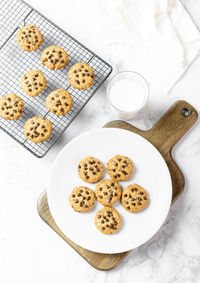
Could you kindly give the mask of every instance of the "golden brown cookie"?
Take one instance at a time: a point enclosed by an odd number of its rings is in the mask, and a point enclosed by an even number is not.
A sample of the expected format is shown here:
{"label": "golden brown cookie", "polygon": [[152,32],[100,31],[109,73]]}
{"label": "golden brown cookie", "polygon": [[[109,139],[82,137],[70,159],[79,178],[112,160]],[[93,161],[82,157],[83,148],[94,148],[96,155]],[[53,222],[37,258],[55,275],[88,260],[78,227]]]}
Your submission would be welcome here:
{"label": "golden brown cookie", "polygon": [[94,81],[94,72],[92,68],[92,67],[85,63],[80,62],[78,63],[77,63],[70,68],[68,72],[68,80],[71,86],[77,89],[84,90],[90,88]]}
{"label": "golden brown cookie", "polygon": [[132,174],[134,167],[132,162],[128,157],[119,155],[116,155],[109,160],[107,164],[107,172],[113,180],[120,181],[124,181],[130,178]]}
{"label": "golden brown cookie", "polygon": [[20,82],[20,85],[22,89],[27,95],[32,96],[36,96],[40,93],[46,88],[47,84],[46,79],[42,72],[38,70],[30,70],[24,74]]}
{"label": "golden brown cookie", "polygon": [[26,25],[28,26],[23,26],[23,27],[19,29],[17,36],[17,40],[22,50],[26,51],[30,51],[37,50],[40,46],[43,41],[43,37],[40,31],[36,26],[32,25]]}
{"label": "golden brown cookie", "polygon": [[86,157],[79,161],[78,168],[79,177],[84,181],[89,183],[93,183],[98,182],[101,178],[104,172],[104,168],[102,163],[96,158],[90,156]]}
{"label": "golden brown cookie", "polygon": [[90,211],[93,207],[94,206],[95,198],[94,192],[90,189],[84,186],[79,186],[81,187],[75,187],[70,195],[69,200],[71,206],[75,211],[80,212],[86,212]]}
{"label": "golden brown cookie", "polygon": [[120,228],[121,222],[121,217],[119,213],[114,208],[110,207],[104,207],[96,213],[95,220],[95,225],[98,230],[104,234],[113,234],[117,232]]}
{"label": "golden brown cookie", "polygon": [[28,139],[35,143],[40,143],[46,140],[51,136],[52,128],[52,123],[48,120],[43,117],[32,117],[26,121],[24,128],[24,133],[27,139]]}
{"label": "golden brown cookie", "polygon": [[122,198],[121,201],[124,208],[129,212],[137,213],[138,212],[142,210],[147,206],[149,201],[148,196],[148,195],[145,189],[144,189],[140,186],[136,184],[132,184],[134,185],[128,185],[124,190],[122,194]]}
{"label": "golden brown cookie", "polygon": [[53,113],[58,116],[63,115],[69,112],[72,106],[73,102],[73,100],[69,92],[65,90],[61,89],[56,89],[58,90],[55,90],[48,95],[46,99],[46,105],[47,109]]}
{"label": "golden brown cookie", "polygon": [[98,202],[105,206],[111,206],[120,199],[121,195],[121,187],[119,183],[113,180],[107,179],[103,179],[105,180],[102,180],[98,183],[97,184],[95,190],[95,195],[97,199]]}
{"label": "golden brown cookie", "polygon": [[52,70],[56,69],[57,70],[63,68],[61,67],[65,67],[68,62],[68,55],[66,51],[62,48],[58,46],[48,46],[43,52],[41,58],[42,65],[46,66],[47,67]]}
{"label": "golden brown cookie", "polygon": [[15,94],[7,94],[0,98],[0,114],[4,119],[11,120],[15,120],[19,118],[23,113],[24,109],[24,105],[23,101],[20,97]]}

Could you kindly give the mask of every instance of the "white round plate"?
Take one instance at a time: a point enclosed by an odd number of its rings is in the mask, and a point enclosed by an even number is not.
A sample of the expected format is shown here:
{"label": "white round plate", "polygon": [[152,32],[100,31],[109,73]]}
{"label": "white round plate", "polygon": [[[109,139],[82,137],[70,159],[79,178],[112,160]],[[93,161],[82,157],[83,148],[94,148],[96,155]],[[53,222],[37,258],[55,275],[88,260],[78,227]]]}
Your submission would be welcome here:
{"label": "white round plate", "polygon": [[[126,130],[109,128],[105,128],[87,132],[74,139],[64,147],[57,157],[52,167],[48,181],[47,192],[48,201],[51,213],[57,225],[66,236],[78,245],[89,250],[102,253],[117,253],[127,251],[135,248],[141,245],[151,238],[159,229],[162,225],[168,213],[170,207],[172,195],[172,186],[170,174],[167,166],[163,158],[154,146],[141,136]],[[120,183],[123,189],[129,184],[137,183],[146,189],[149,195],[150,202],[147,208],[141,212],[136,214],[130,213],[125,210],[119,201],[113,206],[122,215],[122,226],[118,233],[111,235],[104,235],[95,227],[94,222],[96,212],[103,207],[97,201],[94,209],[87,213],[78,213],[73,210],[69,203],[69,196],[72,190],[76,186],[84,185],[94,190],[96,184],[87,184],[78,177],[77,168],[79,160],[87,156],[92,156],[100,159],[105,166],[109,159],[116,154],[128,156],[133,161],[135,168],[134,173],[128,181]],[[104,178],[110,178],[106,173]]]}

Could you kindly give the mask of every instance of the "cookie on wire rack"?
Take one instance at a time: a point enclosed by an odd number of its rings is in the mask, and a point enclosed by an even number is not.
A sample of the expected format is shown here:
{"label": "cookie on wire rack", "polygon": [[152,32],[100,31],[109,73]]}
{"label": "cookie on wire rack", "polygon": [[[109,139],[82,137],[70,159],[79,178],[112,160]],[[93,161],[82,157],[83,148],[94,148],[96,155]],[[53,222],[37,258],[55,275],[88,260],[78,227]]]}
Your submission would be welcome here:
{"label": "cookie on wire rack", "polygon": [[7,94],[0,98],[0,114],[4,119],[9,120],[15,120],[22,116],[24,109],[24,105],[23,101],[20,97],[15,94]]}
{"label": "cookie on wire rack", "polygon": [[71,86],[74,88],[81,90],[85,90],[92,86],[94,82],[94,72],[91,66],[90,66],[86,63],[80,62],[78,63],[77,63],[70,68],[68,72],[68,80]]}
{"label": "cookie on wire rack", "polygon": [[41,58],[42,65],[43,65],[52,70],[56,69],[57,70],[62,68],[66,66],[68,62],[68,55],[66,51],[62,48],[58,46],[54,46],[54,45],[46,48],[43,52]]}
{"label": "cookie on wire rack", "polygon": [[26,25],[28,26],[24,26],[19,29],[17,35],[17,40],[22,50],[26,51],[30,51],[37,50],[40,46],[43,41],[43,37],[40,31],[36,26],[32,25]]}

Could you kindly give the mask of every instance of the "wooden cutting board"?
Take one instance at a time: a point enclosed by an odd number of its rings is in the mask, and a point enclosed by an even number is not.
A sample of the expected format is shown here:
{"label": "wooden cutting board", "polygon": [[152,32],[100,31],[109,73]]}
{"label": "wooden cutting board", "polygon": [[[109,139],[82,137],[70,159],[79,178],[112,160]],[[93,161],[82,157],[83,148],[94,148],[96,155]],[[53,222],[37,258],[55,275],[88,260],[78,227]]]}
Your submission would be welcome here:
{"label": "wooden cutting board", "polygon": [[[185,183],[183,175],[173,159],[171,153],[173,147],[192,126],[197,121],[198,117],[197,111],[189,104],[184,101],[177,101],[160,119],[149,131],[143,131],[123,121],[113,121],[108,123],[103,127],[110,128],[122,128],[136,133],[142,136],[152,143],[159,151],[164,158],[168,166],[171,175],[173,188],[172,205],[183,192]],[[131,251],[115,254],[105,254],[97,253],[84,249],[77,245],[64,235],[60,229],[59,229],[51,215],[48,205],[46,191],[40,197],[38,201],[38,212],[41,217],[49,226],[93,267],[100,270],[109,270],[118,266]]]}

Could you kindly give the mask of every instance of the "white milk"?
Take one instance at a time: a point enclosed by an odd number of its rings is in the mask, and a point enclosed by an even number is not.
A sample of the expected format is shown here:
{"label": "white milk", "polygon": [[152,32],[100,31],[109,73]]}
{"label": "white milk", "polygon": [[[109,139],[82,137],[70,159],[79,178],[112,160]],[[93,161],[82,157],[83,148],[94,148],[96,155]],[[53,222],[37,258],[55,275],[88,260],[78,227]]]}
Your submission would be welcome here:
{"label": "white milk", "polygon": [[123,72],[115,76],[108,87],[107,94],[113,110],[120,118],[129,119],[135,116],[135,114],[141,110],[144,106],[146,102],[148,94],[148,87],[146,82],[139,74],[132,72]]}

